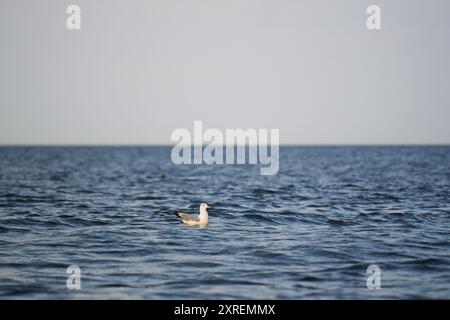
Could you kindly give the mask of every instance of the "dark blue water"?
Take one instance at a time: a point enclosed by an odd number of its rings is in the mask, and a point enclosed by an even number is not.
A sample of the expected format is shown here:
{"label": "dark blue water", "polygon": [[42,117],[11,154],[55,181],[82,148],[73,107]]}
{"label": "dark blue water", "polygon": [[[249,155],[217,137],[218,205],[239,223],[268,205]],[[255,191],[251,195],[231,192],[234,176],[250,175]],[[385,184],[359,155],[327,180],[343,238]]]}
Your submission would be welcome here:
{"label": "dark blue water", "polygon": [[[318,298],[358,299],[375,298],[450,298],[450,147],[286,147],[281,149],[279,174],[261,177],[257,166],[175,166],[170,162],[170,147],[1,147],[0,152],[0,298],[117,298],[212,299],[252,298],[287,299]],[[195,212],[201,202],[211,203],[216,209],[209,210],[210,224],[206,229],[181,225],[171,210],[183,209]],[[66,286],[66,267],[76,264],[81,268],[81,290],[69,290]],[[367,267],[375,263],[381,270],[381,290],[367,289]]]}

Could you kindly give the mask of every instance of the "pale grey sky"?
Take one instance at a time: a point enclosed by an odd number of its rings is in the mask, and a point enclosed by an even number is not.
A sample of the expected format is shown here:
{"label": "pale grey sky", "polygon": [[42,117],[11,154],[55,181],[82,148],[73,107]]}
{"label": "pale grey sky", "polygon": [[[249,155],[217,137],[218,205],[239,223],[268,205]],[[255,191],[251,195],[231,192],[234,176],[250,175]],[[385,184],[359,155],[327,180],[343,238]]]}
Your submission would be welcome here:
{"label": "pale grey sky", "polygon": [[[203,120],[205,128],[279,128],[281,143],[318,144],[450,143],[450,0],[417,1],[405,0],[290,1],[282,0],[132,0],[108,1],[95,0],[48,1],[0,0],[0,144],[139,144],[170,143],[171,132],[177,128],[193,129],[193,120]],[[79,32],[66,30],[66,7],[71,4],[80,5],[82,13],[82,28]],[[366,27],[366,7],[374,3],[381,7],[382,31],[369,31]]]}

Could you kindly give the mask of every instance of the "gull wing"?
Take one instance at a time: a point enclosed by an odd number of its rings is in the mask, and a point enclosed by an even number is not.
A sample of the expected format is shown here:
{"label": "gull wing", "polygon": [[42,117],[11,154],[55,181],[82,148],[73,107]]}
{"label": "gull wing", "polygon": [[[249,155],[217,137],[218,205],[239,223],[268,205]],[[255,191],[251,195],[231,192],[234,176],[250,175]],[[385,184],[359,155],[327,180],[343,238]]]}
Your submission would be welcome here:
{"label": "gull wing", "polygon": [[200,220],[198,216],[193,215],[182,212],[176,212],[176,215],[184,222],[200,222]]}

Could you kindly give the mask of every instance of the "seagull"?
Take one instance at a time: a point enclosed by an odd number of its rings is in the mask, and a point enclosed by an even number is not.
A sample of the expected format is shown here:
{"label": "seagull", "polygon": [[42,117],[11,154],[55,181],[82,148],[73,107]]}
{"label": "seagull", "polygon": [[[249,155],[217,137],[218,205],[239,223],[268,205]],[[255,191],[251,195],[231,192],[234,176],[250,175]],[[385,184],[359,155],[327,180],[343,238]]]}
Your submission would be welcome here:
{"label": "seagull", "polygon": [[204,203],[202,203],[199,208],[200,214],[197,216],[181,212],[175,212],[175,213],[183,222],[184,223],[191,226],[204,226],[208,225],[208,213],[206,209],[212,207]]}

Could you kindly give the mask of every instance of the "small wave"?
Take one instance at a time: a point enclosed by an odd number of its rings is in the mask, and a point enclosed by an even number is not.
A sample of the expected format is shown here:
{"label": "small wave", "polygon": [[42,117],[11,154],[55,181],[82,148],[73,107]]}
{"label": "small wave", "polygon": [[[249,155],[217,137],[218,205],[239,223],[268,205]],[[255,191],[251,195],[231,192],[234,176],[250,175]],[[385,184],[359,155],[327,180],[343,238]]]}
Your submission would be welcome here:
{"label": "small wave", "polygon": [[427,257],[425,258],[417,258],[404,261],[400,263],[400,264],[412,266],[417,266],[428,267],[435,266],[448,265],[449,259],[431,257]]}
{"label": "small wave", "polygon": [[178,267],[182,267],[203,268],[212,268],[219,267],[223,264],[209,261],[185,261],[177,262],[179,261],[175,262],[167,263],[170,265]]}
{"label": "small wave", "polygon": [[280,191],[276,189],[267,188],[257,187],[259,188],[254,188],[252,191],[253,193],[258,195],[263,194],[275,194],[280,192]]}
{"label": "small wave", "polygon": [[309,275],[304,275],[306,276],[301,276],[298,280],[298,281],[305,282],[314,282],[320,281],[324,280],[320,278],[315,276]]}
{"label": "small wave", "polygon": [[60,218],[57,220],[53,222],[61,224],[67,224],[74,227],[75,226],[97,226],[106,225],[110,223],[109,221],[105,220],[96,219],[92,219],[76,217],[71,217],[69,218]]}
{"label": "small wave", "polygon": [[162,197],[158,196],[148,195],[144,195],[146,196],[138,196],[133,199],[138,200],[159,200],[163,199]]}
{"label": "small wave", "polygon": [[255,214],[244,214],[242,217],[249,220],[253,221],[262,222],[266,222],[274,224],[278,224],[277,222],[263,215]]}
{"label": "small wave", "polygon": [[401,200],[401,197],[393,194],[384,193],[376,192],[371,194],[372,197],[379,198],[387,200]]}
{"label": "small wave", "polygon": [[0,292],[0,296],[7,297],[12,297],[16,296],[21,297],[34,294],[37,293],[48,292],[50,288],[48,286],[37,284],[17,284],[5,285],[3,284]]}
{"label": "small wave", "polygon": [[353,224],[353,223],[349,221],[345,221],[340,219],[328,219],[327,222],[328,224],[336,226],[348,226]]}
{"label": "small wave", "polygon": [[0,196],[0,198],[8,199],[6,200],[17,204],[21,204],[42,203],[53,203],[64,202],[67,200],[60,198],[58,198],[54,196],[48,196],[28,195],[12,193],[7,193]]}
{"label": "small wave", "polygon": [[127,284],[121,283],[108,283],[106,284],[99,284],[95,286],[98,288],[131,288],[133,287]]}

